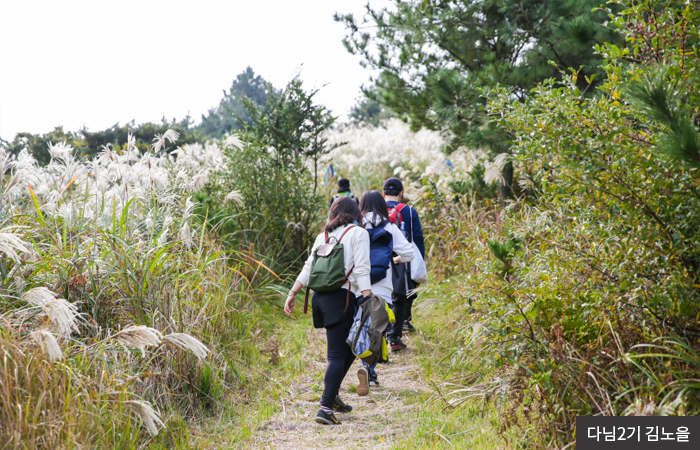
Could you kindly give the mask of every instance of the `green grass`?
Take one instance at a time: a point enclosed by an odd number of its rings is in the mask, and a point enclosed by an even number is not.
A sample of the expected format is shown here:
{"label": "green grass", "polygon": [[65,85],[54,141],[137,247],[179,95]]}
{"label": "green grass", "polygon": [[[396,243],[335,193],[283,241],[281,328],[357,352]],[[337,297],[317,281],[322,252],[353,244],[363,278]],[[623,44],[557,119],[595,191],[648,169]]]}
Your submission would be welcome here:
{"label": "green grass", "polygon": [[[459,299],[450,298],[458,282],[454,281],[435,286],[422,294],[426,298],[444,298],[445,300],[424,310],[418,309],[415,321],[420,330],[411,337],[422,371],[411,376],[423,378],[432,387],[427,391],[405,390],[394,393],[404,405],[420,405],[405,417],[399,417],[389,412],[372,427],[372,431],[379,432],[401,420],[414,424],[410,434],[393,445],[394,449],[413,448],[420,449],[441,448],[498,449],[512,448],[498,432],[498,411],[493,404],[480,401],[472,401],[457,407],[451,407],[445,402],[448,389],[443,386],[445,382],[454,381],[454,375],[467,369],[469,358],[462,354],[456,358],[454,349],[461,347],[464,341],[460,331],[467,323],[464,317],[465,311]],[[298,382],[301,375],[311,375],[313,398],[303,397],[304,401],[318,401],[323,385],[323,372],[307,374],[309,357],[325,361],[325,347],[310,349],[308,333],[311,329],[310,317],[299,315],[296,320],[287,319],[276,306],[262,306],[265,310],[265,336],[274,335],[280,343],[279,352],[283,354],[276,365],[270,365],[266,353],[260,353],[258,360],[247,360],[246,374],[245,401],[232,400],[227,414],[205,426],[205,434],[216,438],[203,439],[200,435],[200,447],[225,442],[233,448],[247,448],[255,437],[257,429],[280,412],[282,400],[291,398],[287,388]],[[357,386],[351,383],[348,388],[352,393]],[[347,421],[352,422],[352,416]]]}
{"label": "green grass", "polygon": [[[282,400],[290,395],[286,387],[292,385],[300,374],[305,373],[306,365],[303,358],[307,354],[304,350],[308,342],[307,332],[311,329],[311,318],[298,313],[295,321],[285,317],[280,307],[274,304],[262,303],[256,312],[264,318],[258,323],[263,329],[256,344],[250,346],[244,369],[246,381],[241,384],[241,390],[218,407],[224,412],[218,419],[207,421],[197,438],[198,446],[204,448],[226,442],[227,448],[248,448],[258,428],[281,410]],[[280,355],[275,362],[265,346],[274,337],[279,344],[277,351]],[[319,382],[322,388],[322,377]]]}
{"label": "green grass", "polygon": [[[412,336],[412,342],[425,379],[433,388],[428,392],[417,395],[409,390],[399,394],[405,404],[421,404],[406,421],[418,424],[411,435],[395,444],[392,448],[440,449],[444,448],[495,449],[510,448],[498,433],[497,411],[492,404],[481,401],[473,401],[452,408],[447,402],[450,388],[445,386],[445,382],[452,382],[455,374],[474,369],[469,362],[469,350],[464,347],[464,340],[461,330],[470,323],[463,301],[454,293],[459,291],[459,280],[449,280],[431,284],[422,292],[414,309],[414,325],[419,329]],[[431,305],[420,307],[420,302],[427,299],[438,300],[427,302]]]}

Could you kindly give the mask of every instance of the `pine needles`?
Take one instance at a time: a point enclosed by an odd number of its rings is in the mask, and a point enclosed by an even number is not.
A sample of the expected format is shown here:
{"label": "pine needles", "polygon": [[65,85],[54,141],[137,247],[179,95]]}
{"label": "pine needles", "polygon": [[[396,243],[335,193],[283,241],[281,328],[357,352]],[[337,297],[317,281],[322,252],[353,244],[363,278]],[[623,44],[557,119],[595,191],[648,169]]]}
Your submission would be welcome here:
{"label": "pine needles", "polygon": [[629,87],[628,92],[639,112],[660,124],[664,129],[659,136],[656,147],[673,158],[695,167],[700,167],[700,136],[696,128],[690,107],[682,101],[686,96],[666,74],[667,69],[662,68],[638,81],[632,82]]}

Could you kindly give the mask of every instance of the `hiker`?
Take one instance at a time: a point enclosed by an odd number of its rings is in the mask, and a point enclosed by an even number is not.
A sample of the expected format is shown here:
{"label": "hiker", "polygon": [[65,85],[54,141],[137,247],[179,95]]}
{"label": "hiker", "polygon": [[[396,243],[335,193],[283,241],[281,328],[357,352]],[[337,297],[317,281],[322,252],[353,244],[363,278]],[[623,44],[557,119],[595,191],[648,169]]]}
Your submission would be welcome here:
{"label": "hiker", "polygon": [[[413,327],[410,322],[412,305],[417,295],[409,293],[419,285],[411,279],[410,270],[407,265],[403,264],[392,264],[392,276],[394,284],[393,301],[393,309],[395,316],[395,322],[388,331],[389,342],[392,352],[403,351],[406,347],[402,340],[405,325],[406,331],[413,331]],[[425,247],[423,233],[418,213],[414,208],[403,203],[404,197],[404,188],[402,183],[398,178],[392,177],[385,181],[383,191],[385,200],[390,211],[390,216],[397,224],[406,237],[408,241],[414,243],[420,252],[423,260],[425,260]]]}
{"label": "hiker", "polygon": [[330,201],[329,206],[329,210],[335,201],[340,198],[347,197],[354,199],[359,205],[359,199],[357,199],[351,191],[350,186],[350,181],[345,178],[340,178],[338,181],[338,189],[337,194],[333,195]]}
{"label": "hiker", "polygon": [[[346,342],[357,306],[357,297],[353,292],[361,293],[363,299],[368,299],[371,294],[369,244],[369,235],[365,229],[354,224],[360,222],[362,218],[356,200],[347,197],[339,199],[332,205],[328,220],[320,234],[316,238],[310,255],[287,297],[284,310],[287,315],[291,315],[294,306],[296,294],[306,285],[314,287],[325,274],[318,274],[318,267],[322,265],[322,259],[333,258],[332,250],[341,250],[343,271],[340,275],[340,282],[332,284],[327,292],[319,292],[320,288],[314,291],[312,298],[313,327],[326,329],[328,362],[324,379],[324,389],[315,421],[321,424],[341,424],[333,412],[350,412],[352,407],[344,403],[339,396],[339,389],[344,378],[355,359],[350,347]],[[336,246],[324,246],[329,243]]]}
{"label": "hiker", "polygon": [[[392,296],[393,290],[390,262],[400,263],[410,261],[414,258],[413,246],[408,241],[398,227],[389,221],[387,204],[381,193],[377,191],[368,191],[362,197],[360,203],[360,210],[362,214],[362,226],[370,233],[371,289],[372,293],[380,297],[390,305],[394,302]],[[363,362],[363,366],[358,371],[358,377],[359,383],[356,391],[359,396],[368,395],[370,386],[379,386],[378,378],[375,370],[377,363],[370,365]]]}

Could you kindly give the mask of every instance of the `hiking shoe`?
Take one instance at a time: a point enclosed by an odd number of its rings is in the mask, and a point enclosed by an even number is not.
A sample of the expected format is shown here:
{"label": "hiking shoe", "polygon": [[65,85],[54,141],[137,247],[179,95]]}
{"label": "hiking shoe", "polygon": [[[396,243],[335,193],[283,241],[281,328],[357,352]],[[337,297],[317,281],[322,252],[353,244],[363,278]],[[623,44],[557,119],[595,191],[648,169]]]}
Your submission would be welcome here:
{"label": "hiking shoe", "polygon": [[414,332],[415,330],[414,326],[408,321],[405,321],[403,325],[403,331],[410,332]]}
{"label": "hiking shoe", "polygon": [[357,373],[359,383],[356,389],[356,393],[360,396],[367,396],[369,393],[369,372],[365,367],[361,367]]}
{"label": "hiking shoe", "polygon": [[348,413],[352,411],[353,410],[352,406],[346,404],[341,400],[340,396],[337,396],[332,406],[332,409],[337,412],[342,413]]}
{"label": "hiking shoe", "polygon": [[320,424],[327,425],[337,425],[342,424],[337,418],[333,412],[328,413],[321,409],[319,409],[315,418],[315,422]]}
{"label": "hiking shoe", "polygon": [[376,376],[372,377],[371,374],[369,380],[369,385],[370,387],[374,386],[375,387],[380,385]]}
{"label": "hiking shoe", "polygon": [[392,353],[393,352],[398,352],[406,349],[407,347],[402,341],[400,338],[392,338],[390,341],[390,345]]}

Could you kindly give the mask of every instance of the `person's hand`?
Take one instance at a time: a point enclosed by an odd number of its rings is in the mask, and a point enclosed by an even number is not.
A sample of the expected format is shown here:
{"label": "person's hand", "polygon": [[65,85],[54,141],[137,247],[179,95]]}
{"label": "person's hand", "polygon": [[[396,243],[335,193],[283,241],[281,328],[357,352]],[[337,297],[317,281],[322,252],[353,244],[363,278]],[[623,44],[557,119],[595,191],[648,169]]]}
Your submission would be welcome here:
{"label": "person's hand", "polygon": [[366,295],[368,296],[361,297],[359,298],[357,303],[358,305],[359,306],[363,304],[367,301],[370,300],[371,296],[372,295]]}
{"label": "person's hand", "polygon": [[392,258],[392,259],[395,264],[398,264],[402,262],[400,258],[397,256],[395,257]]}
{"label": "person's hand", "polygon": [[287,297],[285,304],[284,311],[287,316],[290,316],[293,310],[295,302],[295,297],[296,293],[292,291],[291,290]]}
{"label": "person's hand", "polygon": [[357,304],[358,306],[369,300],[370,300],[372,294],[371,290],[364,290],[361,292],[362,296],[357,299]]}

